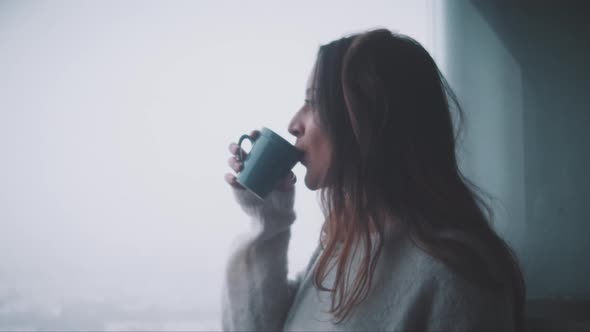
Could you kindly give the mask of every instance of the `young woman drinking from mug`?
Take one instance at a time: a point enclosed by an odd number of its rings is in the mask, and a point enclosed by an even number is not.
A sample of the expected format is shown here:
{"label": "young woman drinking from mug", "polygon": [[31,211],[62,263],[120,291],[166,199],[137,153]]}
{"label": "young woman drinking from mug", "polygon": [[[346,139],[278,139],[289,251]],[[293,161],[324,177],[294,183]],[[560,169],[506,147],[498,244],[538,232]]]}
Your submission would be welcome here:
{"label": "young woman drinking from mug", "polygon": [[[232,173],[225,175],[238,203],[257,225],[257,231],[237,247],[228,261],[222,301],[222,325],[224,330],[305,330],[436,331],[469,330],[511,331],[523,329],[525,289],[521,272],[512,251],[490,226],[491,211],[468,180],[459,171],[456,155],[456,139],[449,100],[456,105],[459,122],[463,116],[454,95],[428,52],[416,40],[381,29],[344,37],[321,46],[307,85],[307,98],[287,128],[297,139],[296,146],[305,153],[301,161],[306,168],[305,185],[312,190],[320,189],[322,208],[326,218],[318,238],[318,246],[306,270],[300,272],[295,280],[287,279],[287,253],[291,225],[296,217],[293,207],[296,179],[292,172],[263,202],[237,184]],[[238,145],[231,143],[229,165],[238,174],[241,166],[234,156],[238,153]]]}

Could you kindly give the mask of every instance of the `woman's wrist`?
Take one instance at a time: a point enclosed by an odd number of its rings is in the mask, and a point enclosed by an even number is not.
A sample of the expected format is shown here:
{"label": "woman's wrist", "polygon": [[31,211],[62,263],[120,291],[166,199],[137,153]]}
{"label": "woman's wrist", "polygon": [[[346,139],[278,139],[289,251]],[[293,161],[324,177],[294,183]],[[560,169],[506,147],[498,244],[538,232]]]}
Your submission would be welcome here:
{"label": "woman's wrist", "polygon": [[246,190],[233,188],[233,192],[236,199],[242,209],[248,216],[252,217],[253,226],[257,232],[265,237],[275,235],[289,229],[296,218],[294,207],[295,190],[287,191],[282,191],[276,190],[272,192],[263,200],[259,199],[254,195]]}

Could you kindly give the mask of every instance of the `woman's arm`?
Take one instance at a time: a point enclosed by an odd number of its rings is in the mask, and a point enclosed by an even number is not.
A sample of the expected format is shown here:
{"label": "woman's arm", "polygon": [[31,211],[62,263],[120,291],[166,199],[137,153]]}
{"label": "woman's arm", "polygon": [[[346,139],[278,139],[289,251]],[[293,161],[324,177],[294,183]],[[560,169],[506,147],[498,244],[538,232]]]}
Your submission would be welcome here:
{"label": "woman's arm", "polygon": [[237,200],[243,209],[251,218],[254,230],[246,238],[242,239],[228,261],[225,276],[222,301],[222,327],[224,331],[236,331],[240,330],[255,331],[278,331],[282,329],[283,324],[300,282],[300,278],[290,281],[287,277],[287,252],[291,234],[290,227],[296,217],[293,209],[294,191],[285,192],[275,191],[263,202],[257,199],[247,191],[239,189],[232,189]]}

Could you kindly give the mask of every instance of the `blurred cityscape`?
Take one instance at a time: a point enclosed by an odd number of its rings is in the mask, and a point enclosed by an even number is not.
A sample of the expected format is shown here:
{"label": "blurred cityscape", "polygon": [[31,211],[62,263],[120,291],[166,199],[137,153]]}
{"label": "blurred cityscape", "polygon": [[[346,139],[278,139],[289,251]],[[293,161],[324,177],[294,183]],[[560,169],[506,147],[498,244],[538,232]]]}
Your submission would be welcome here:
{"label": "blurred cityscape", "polygon": [[1,290],[0,295],[0,331],[79,331],[83,330],[102,331],[144,331],[148,330],[167,331],[216,331],[221,329],[219,315],[216,311],[199,308],[168,308],[164,305],[158,305],[144,301],[129,299],[125,301],[121,299],[82,299],[59,301],[34,301],[29,295],[25,295],[15,290]]}

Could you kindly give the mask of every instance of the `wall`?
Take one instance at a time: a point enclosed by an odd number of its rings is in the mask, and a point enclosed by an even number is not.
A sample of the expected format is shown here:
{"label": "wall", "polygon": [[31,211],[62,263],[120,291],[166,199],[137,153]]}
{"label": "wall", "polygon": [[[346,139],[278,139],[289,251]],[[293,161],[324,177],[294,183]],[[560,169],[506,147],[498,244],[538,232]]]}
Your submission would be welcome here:
{"label": "wall", "polygon": [[590,233],[590,210],[586,202],[590,196],[590,177],[586,174],[590,166],[590,148],[585,134],[590,131],[590,116],[588,98],[585,92],[590,86],[590,44],[586,36],[590,29],[582,3],[569,2],[567,7],[540,3],[517,3],[482,1],[446,1],[446,44],[445,67],[448,78],[458,94],[468,115],[462,154],[462,166],[466,174],[496,198],[494,205],[498,213],[494,225],[516,250],[525,273],[529,298],[590,299],[590,260],[585,256],[590,250],[590,242],[587,238]]}

